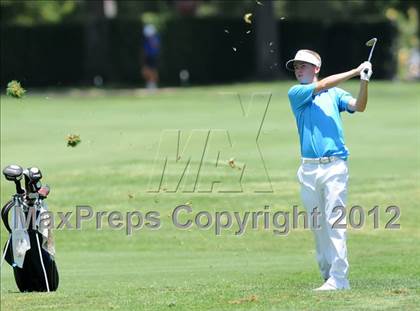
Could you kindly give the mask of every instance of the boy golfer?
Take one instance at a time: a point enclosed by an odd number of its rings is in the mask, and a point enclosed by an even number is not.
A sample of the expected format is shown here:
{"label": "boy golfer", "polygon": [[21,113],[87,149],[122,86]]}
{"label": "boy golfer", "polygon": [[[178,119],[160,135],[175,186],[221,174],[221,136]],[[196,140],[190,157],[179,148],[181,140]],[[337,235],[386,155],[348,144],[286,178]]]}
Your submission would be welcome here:
{"label": "boy golfer", "polygon": [[[318,224],[312,223],[313,217],[309,217],[315,238],[317,259],[320,270],[325,282],[321,287],[314,289],[321,291],[330,290],[349,289],[348,273],[349,267],[347,258],[346,237],[346,229],[333,226],[341,214],[340,207],[345,207],[348,176],[347,160],[349,153],[345,145],[340,112],[354,113],[356,111],[363,112],[366,108],[368,93],[368,82],[372,73],[371,63],[365,62],[355,69],[318,80],[318,76],[321,66],[321,57],[316,52],[309,50],[299,50],[293,59],[289,60],[286,64],[286,68],[293,71],[299,83],[290,88],[288,95],[292,110],[295,117],[299,134],[301,149],[302,163],[297,174],[301,187],[301,198],[309,216],[319,212]],[[349,79],[360,75],[361,82],[357,99],[353,98],[349,93],[335,86]],[[339,224],[345,224],[344,218]]]}

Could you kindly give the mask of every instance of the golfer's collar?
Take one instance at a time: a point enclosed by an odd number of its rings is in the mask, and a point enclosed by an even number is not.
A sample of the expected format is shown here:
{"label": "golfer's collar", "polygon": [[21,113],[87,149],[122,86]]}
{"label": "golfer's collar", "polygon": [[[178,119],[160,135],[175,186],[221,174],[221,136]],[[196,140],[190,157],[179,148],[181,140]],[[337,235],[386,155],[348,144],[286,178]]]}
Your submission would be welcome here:
{"label": "golfer's collar", "polygon": [[317,91],[316,93],[314,89],[314,94],[313,92],[312,97],[318,96],[319,95],[325,92],[328,92],[328,89],[324,90],[322,90],[318,92]]}

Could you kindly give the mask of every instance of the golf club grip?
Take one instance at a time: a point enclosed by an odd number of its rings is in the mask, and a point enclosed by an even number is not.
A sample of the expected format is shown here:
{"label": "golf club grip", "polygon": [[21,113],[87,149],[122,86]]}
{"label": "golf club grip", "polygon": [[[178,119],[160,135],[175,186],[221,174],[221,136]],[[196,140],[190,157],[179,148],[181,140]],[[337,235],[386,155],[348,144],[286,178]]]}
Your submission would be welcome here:
{"label": "golf club grip", "polygon": [[[370,69],[366,68],[362,71],[366,74],[367,74],[369,70]],[[370,62],[372,54],[371,52],[368,58],[367,62]]]}

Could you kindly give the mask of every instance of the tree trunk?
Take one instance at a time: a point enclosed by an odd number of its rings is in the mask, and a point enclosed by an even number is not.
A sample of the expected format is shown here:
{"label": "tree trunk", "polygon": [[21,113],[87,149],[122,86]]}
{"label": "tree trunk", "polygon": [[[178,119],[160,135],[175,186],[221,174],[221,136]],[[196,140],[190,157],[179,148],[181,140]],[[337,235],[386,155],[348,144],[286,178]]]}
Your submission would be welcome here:
{"label": "tree trunk", "polygon": [[279,52],[279,42],[276,19],[274,13],[273,2],[269,0],[263,2],[263,5],[256,5],[255,15],[256,43],[256,53],[257,77],[261,79],[272,79],[281,76],[279,61],[280,57]]}
{"label": "tree trunk", "polygon": [[85,78],[88,83],[93,83],[94,77],[98,76],[105,80],[108,75],[108,44],[107,27],[104,13],[103,0],[91,0],[86,2],[86,9],[87,15],[85,19]]}

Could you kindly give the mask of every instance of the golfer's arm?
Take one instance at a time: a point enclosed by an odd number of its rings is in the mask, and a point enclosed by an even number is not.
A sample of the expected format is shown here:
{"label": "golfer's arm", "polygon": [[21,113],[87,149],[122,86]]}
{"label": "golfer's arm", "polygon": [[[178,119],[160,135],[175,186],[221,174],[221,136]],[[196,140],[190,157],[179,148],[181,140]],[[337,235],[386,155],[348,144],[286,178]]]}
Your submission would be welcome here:
{"label": "golfer's arm", "polygon": [[362,80],[361,79],[359,91],[357,98],[358,99],[352,99],[349,103],[349,108],[353,111],[361,112],[365,111],[367,103],[368,97],[368,81]]}
{"label": "golfer's arm", "polygon": [[324,90],[334,87],[347,80],[354,77],[359,75],[359,71],[356,69],[352,69],[352,70],[345,72],[329,76],[321,80],[316,82],[314,93],[317,93]]}

